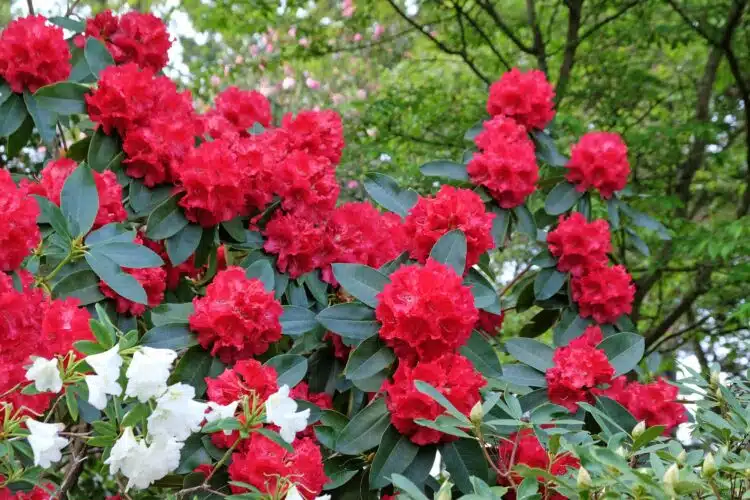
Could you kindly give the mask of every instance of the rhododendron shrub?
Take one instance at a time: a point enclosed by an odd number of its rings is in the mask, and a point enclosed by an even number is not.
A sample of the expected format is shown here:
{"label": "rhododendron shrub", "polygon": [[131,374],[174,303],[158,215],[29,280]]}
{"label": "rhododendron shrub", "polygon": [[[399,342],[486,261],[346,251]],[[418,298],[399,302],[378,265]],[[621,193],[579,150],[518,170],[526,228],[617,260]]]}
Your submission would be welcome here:
{"label": "rhododendron shrub", "polygon": [[[568,161],[546,129],[554,117],[554,93],[543,72],[511,70],[489,88],[486,106],[489,116],[468,132],[472,148],[463,161],[437,160],[424,164],[422,172],[446,181],[433,193],[419,194],[376,172],[363,181],[370,201],[340,201],[336,172],[345,146],[342,119],[334,109],[276,113],[261,92],[233,87],[222,90],[208,109],[196,110],[191,94],[162,74],[171,40],[162,21],[150,14],[102,12],[84,22],[30,16],[11,22],[0,36],[0,131],[15,142],[46,142],[51,157],[39,174],[18,180],[0,171],[0,498],[262,498],[267,499],[459,497],[502,498],[566,498],[583,493],[665,498],[690,489],[696,457],[681,458],[672,435],[688,419],[679,385],[650,373],[642,362],[645,344],[629,316],[637,290],[623,262],[612,254],[614,229],[638,238],[632,224],[667,230],[629,206],[623,193],[629,171],[626,145],[614,132],[592,132],[573,145]],[[526,242],[534,259],[502,292],[493,265],[512,236]],[[717,419],[741,407],[718,381],[702,382],[691,381],[716,400]],[[506,336],[503,323],[530,309],[534,313],[516,339]],[[76,32],[67,42],[52,20]],[[740,420],[726,418],[722,430]],[[737,462],[729,450],[721,458]]]}

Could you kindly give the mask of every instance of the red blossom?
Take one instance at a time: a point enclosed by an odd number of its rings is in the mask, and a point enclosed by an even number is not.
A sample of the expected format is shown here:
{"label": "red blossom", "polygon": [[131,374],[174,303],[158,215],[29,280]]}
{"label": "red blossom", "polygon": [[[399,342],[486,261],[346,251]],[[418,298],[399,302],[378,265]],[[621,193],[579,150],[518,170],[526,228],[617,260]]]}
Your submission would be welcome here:
{"label": "red blossom", "polygon": [[528,130],[537,129],[543,129],[555,117],[554,104],[554,91],[543,72],[538,70],[531,70],[523,73],[515,67],[502,75],[500,79],[490,86],[487,111],[492,116],[501,115],[513,118]]}
{"label": "red blossom", "polygon": [[462,283],[462,279],[452,269],[429,258],[425,266],[414,265],[402,266],[390,276],[390,281],[378,296],[376,316],[381,323],[380,337],[393,348],[400,359],[430,361],[447,352],[453,352],[467,341],[478,318],[471,290]]}
{"label": "red blossom", "polygon": [[233,126],[234,130],[242,135],[247,135],[247,130],[252,127],[256,122],[265,127],[271,126],[271,107],[267,98],[262,94],[256,91],[251,91],[241,90],[234,86],[230,86],[218,95],[215,100],[216,111],[224,117]]}
{"label": "red blossom", "polygon": [[335,177],[335,172],[325,163],[318,158],[301,151],[294,151],[285,157],[278,166],[275,173],[276,179],[276,192],[282,199],[282,208],[303,215],[316,218],[329,214],[335,207],[340,189]]}
{"label": "red blossom", "polygon": [[584,273],[588,268],[608,263],[607,255],[612,249],[608,222],[601,219],[589,223],[581,212],[575,212],[568,217],[560,216],[558,226],[547,235],[547,242],[550,253],[557,258],[557,269],[562,272],[569,272],[574,276],[578,276]]}
{"label": "red blossom", "polygon": [[147,306],[151,308],[158,306],[163,300],[166,286],[166,273],[164,269],[160,267],[156,268],[134,269],[122,267],[123,271],[133,276],[140,285],[144,288],[147,298],[147,304],[138,303],[121,296],[116,292],[104,281],[100,281],[100,289],[105,296],[115,300],[115,305],[116,309],[119,314],[129,314],[133,316],[141,316],[146,310]]}
{"label": "red blossom", "polygon": [[483,130],[475,137],[474,141],[477,147],[482,151],[491,152],[497,149],[502,149],[506,143],[513,143],[517,142],[526,144],[533,149],[533,144],[527,133],[526,129],[513,119],[505,116],[498,115],[483,123]]}
{"label": "red blossom", "polygon": [[278,255],[277,264],[279,271],[288,273],[293,280],[306,273],[324,266],[329,260],[332,248],[325,226],[294,214],[285,214],[278,210],[265,227],[264,233],[265,239],[264,248],[266,252]]}
{"label": "red blossom", "polygon": [[0,271],[10,271],[18,268],[26,258],[41,241],[41,235],[36,222],[39,212],[39,208],[35,200],[28,195],[28,189],[24,186],[17,188],[7,170],[0,170]]}
{"label": "red blossom", "polygon": [[411,209],[404,223],[410,256],[423,264],[428,258],[433,247],[440,238],[451,230],[459,229],[464,233],[467,242],[466,269],[479,262],[480,255],[494,247],[491,232],[494,214],[486,212],[484,204],[478,194],[468,189],[460,189],[444,184],[434,197],[419,197],[417,202]]}
{"label": "red blossom", "polygon": [[246,208],[250,212],[261,212],[273,199],[276,182],[278,159],[284,153],[285,143],[282,137],[272,132],[241,138],[233,139],[233,150],[237,156],[237,161],[243,180]]}
{"label": "red blossom", "polygon": [[326,332],[322,340],[330,340],[332,344],[334,351],[334,356],[338,359],[345,361],[348,360],[352,347],[345,345],[342,340],[340,335],[330,332]]}
{"label": "red blossom", "polygon": [[148,188],[167,182],[173,182],[187,153],[192,149],[194,142],[193,130],[182,121],[167,121],[153,120],[148,126],[134,129],[128,132],[123,145],[123,149],[127,156],[123,161],[126,174],[131,177],[141,180]]}
{"label": "red blossom", "polygon": [[91,316],[87,310],[79,306],[79,300],[74,298],[68,298],[61,300],[52,300],[42,323],[42,334],[44,351],[38,354],[48,358],[56,354],[63,354],[68,352],[75,342],[83,340],[95,340],[90,325]]}
{"label": "red blossom", "polygon": [[585,318],[592,317],[599,323],[614,323],[622,314],[630,314],[636,289],[629,274],[622,265],[610,267],[600,265],[588,268],[584,275],[575,277],[571,280],[572,298],[578,305],[580,315]]}
{"label": "red blossom", "polygon": [[294,116],[287,114],[282,118],[282,128],[290,133],[291,149],[303,151],[314,157],[325,158],[329,165],[334,166],[339,163],[344,146],[343,126],[339,114],[331,109],[321,111],[303,111]]}
{"label": "red blossom", "polygon": [[[228,468],[229,476],[232,481],[250,484],[264,494],[276,494],[280,478],[287,478],[296,485],[299,492],[305,499],[311,500],[321,493],[323,487],[328,480],[324,471],[322,453],[312,440],[305,438],[294,441],[294,452],[287,452],[284,448],[258,433],[253,433],[250,438],[248,446],[232,455],[232,461]],[[232,492],[237,494],[248,490],[236,485],[231,485]]]}
{"label": "red blossom", "polygon": [[244,359],[239,361],[231,368],[227,368],[216,379],[204,378],[207,385],[207,393],[209,400],[222,405],[227,405],[239,400],[242,396],[255,394],[261,402],[266,400],[269,396],[278,390],[277,375],[276,370],[270,366],[265,366],[253,359]]}
{"label": "red blossom", "polygon": [[263,283],[257,279],[246,278],[245,269],[238,267],[229,267],[218,273],[211,284],[207,287],[205,297],[197,297],[192,300],[196,311],[189,318],[190,327],[198,336],[198,342],[206,349],[210,349],[212,355],[217,356],[226,363],[262,354],[266,351],[271,343],[278,341],[281,337],[281,327],[279,319],[283,310],[279,302],[275,300],[272,292],[266,292]]}
{"label": "red blossom", "polygon": [[391,415],[391,422],[400,433],[409,437],[411,441],[419,445],[424,445],[455,440],[455,437],[415,423],[415,419],[433,420],[445,412],[444,408],[429,396],[418,391],[413,383],[417,380],[424,381],[434,387],[452,403],[459,411],[468,416],[471,409],[480,399],[479,389],[485,385],[486,381],[474,368],[471,362],[459,354],[448,353],[430,362],[419,361],[412,367],[408,363],[400,362],[391,382],[387,381],[382,386],[386,396],[386,403]]}
{"label": "red blossom", "polygon": [[504,320],[504,313],[495,314],[482,310],[478,310],[479,316],[476,324],[476,328],[481,330],[490,335],[495,336],[499,334]]}
{"label": "red blossom", "polygon": [[[154,241],[149,239],[140,231],[136,237],[135,242],[144,245],[159,255],[165,263],[162,267],[166,274],[166,290],[174,290],[179,286],[180,280],[183,276],[190,278],[196,278],[203,270],[194,266],[195,258],[192,254],[187,260],[176,266],[174,266],[171,262],[164,243],[160,241]],[[220,251],[224,248],[220,246]],[[223,269],[220,265],[218,269]]]}
{"label": "red blossom", "polygon": [[481,153],[476,153],[467,165],[467,171],[473,184],[484,186],[500,207],[508,209],[513,208],[523,203],[526,198],[535,191],[537,182],[539,178],[539,171],[533,147],[530,143],[521,141],[497,141],[493,146],[492,150]]}
{"label": "red blossom", "polygon": [[[57,489],[53,484],[49,483],[44,486],[34,486],[30,491],[21,491],[13,492],[10,488],[0,487],[0,500],[53,500],[53,495]],[[4,477],[0,475],[0,482],[4,481]]]}
{"label": "red blossom", "polygon": [[591,132],[584,135],[571,149],[571,157],[566,166],[567,170],[566,179],[575,185],[580,193],[592,188],[598,190],[602,198],[609,199],[615,192],[623,189],[627,183],[627,178],[630,172],[626,146],[619,134],[602,132]]}
{"label": "red blossom", "polygon": [[10,22],[0,34],[0,75],[8,84],[13,92],[21,93],[25,90],[34,93],[42,86],[66,80],[71,72],[70,52],[61,27],[47,25],[45,16],[37,15],[17,19]]}

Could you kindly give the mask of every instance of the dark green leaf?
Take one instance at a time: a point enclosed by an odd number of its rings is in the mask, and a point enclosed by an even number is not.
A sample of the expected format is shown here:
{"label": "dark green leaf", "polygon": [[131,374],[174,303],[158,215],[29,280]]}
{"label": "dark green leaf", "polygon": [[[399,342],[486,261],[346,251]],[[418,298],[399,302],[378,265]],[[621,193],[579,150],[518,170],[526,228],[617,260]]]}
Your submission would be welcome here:
{"label": "dark green leaf", "polygon": [[372,199],[385,208],[390,211],[405,217],[413,205],[417,202],[418,196],[416,192],[410,189],[406,190],[401,189],[393,178],[380,173],[368,173],[364,182],[365,189]]}
{"label": "dark green leaf", "polygon": [[415,380],[414,383],[415,388],[420,392],[429,396],[445,409],[448,413],[460,422],[469,423],[468,417],[459,411],[447,398],[447,397],[427,382],[419,380]]}
{"label": "dark green leaf", "polygon": [[529,236],[532,241],[536,241],[537,235],[537,228],[532,214],[526,206],[527,205],[520,205],[512,209],[513,213],[514,214],[518,225],[518,229]]}
{"label": "dark green leaf", "polygon": [[424,164],[420,168],[421,173],[426,176],[434,176],[461,181],[469,181],[469,177],[467,172],[466,165],[448,160],[435,160]]}
{"label": "dark green leaf", "polygon": [[594,323],[591,319],[581,317],[575,310],[567,310],[564,315],[561,321],[554,330],[553,337],[554,346],[560,347],[568,345],[570,341],[580,336],[587,327]]}
{"label": "dark green leaf", "polygon": [[81,21],[76,20],[68,17],[55,16],[50,18],[47,20],[51,23],[76,33],[83,33],[85,30],[85,24]]}
{"label": "dark green leaf", "polygon": [[614,196],[607,201],[607,208],[609,221],[613,230],[619,229],[620,223],[620,219],[618,201]]}
{"label": "dark green leaf", "polygon": [[626,373],[635,368],[642,358],[645,350],[645,342],[642,336],[634,333],[626,332],[621,332],[604,339],[597,347],[605,352],[611,364],[615,370],[615,376]]}
{"label": "dark green leaf", "polygon": [[409,260],[409,256],[408,252],[402,252],[399,256],[383,265],[378,269],[384,275],[388,276]]}
{"label": "dark green leaf", "polygon": [[463,492],[468,494],[473,492],[473,486],[471,482],[471,476],[477,477],[488,483],[490,473],[488,464],[484,458],[481,448],[477,441],[468,439],[460,439],[456,441],[442,445],[439,450],[445,462],[447,471],[451,474],[451,478],[459,489]]}
{"label": "dark green leaf", "polygon": [[541,161],[551,166],[558,167],[563,167],[568,161],[566,157],[559,153],[552,137],[544,131],[537,130],[532,132],[532,138],[534,141],[537,158]]}
{"label": "dark green leaf", "polygon": [[28,115],[24,120],[21,126],[16,129],[9,137],[7,143],[7,149],[6,153],[9,158],[15,157],[20,153],[22,149],[28,142],[32,135],[34,126],[33,119]]}
{"label": "dark green leaf", "polygon": [[273,367],[276,371],[278,376],[277,378],[279,386],[288,385],[290,388],[296,386],[304,377],[307,372],[308,366],[308,362],[306,358],[302,356],[289,354],[284,354],[273,357],[263,364]]}
{"label": "dark green leaf", "polygon": [[180,453],[181,455],[179,465],[175,472],[177,474],[186,474],[191,472],[199,466],[205,464],[209,464],[213,461],[211,457],[204,447],[201,438],[203,437],[199,434],[194,434],[185,441]]}
{"label": "dark green leaf", "polygon": [[662,240],[670,240],[671,238],[667,229],[663,224],[644,213],[641,212],[634,209],[627,204],[621,201],[618,201],[618,206],[622,212],[632,220],[635,225],[657,232],[659,236]]}
{"label": "dark green leaf", "polygon": [[403,473],[416,457],[419,451],[419,447],[413,443],[407,436],[402,435],[391,425],[384,433],[376,454],[373,460],[370,472],[369,480],[371,489],[378,489],[387,486],[391,481],[392,474]]}
{"label": "dark green leaf", "polygon": [[9,136],[19,128],[23,123],[27,116],[26,108],[22,98],[15,94],[11,94],[0,106],[0,137],[5,137]]}
{"label": "dark green leaf", "polygon": [[[323,486],[324,491],[333,490],[345,484],[349,481],[359,472],[360,464],[347,457],[333,457],[326,460],[324,464],[326,476],[328,477],[328,482]],[[316,431],[319,429],[316,427]]]}
{"label": "dark green leaf", "polygon": [[53,289],[53,295],[57,298],[66,298],[71,297],[79,299],[81,305],[88,305],[105,299],[105,297],[101,292],[99,286],[99,279],[95,273],[87,270],[83,270],[69,274],[56,283]]}
{"label": "dark green leaf", "polygon": [[492,207],[492,211],[495,215],[492,226],[492,234],[495,248],[501,248],[504,246],[510,223],[510,211],[496,206]]}
{"label": "dark green leaf", "polygon": [[212,364],[213,358],[210,353],[206,351],[200,346],[193,346],[184,354],[175,367],[172,377],[177,381],[185,383],[195,388],[197,398],[201,398],[206,390],[206,383],[204,379],[208,376]]}
{"label": "dark green leaf", "polygon": [[222,222],[221,225],[226,231],[235,241],[240,242],[244,242],[245,238],[245,228],[241,217],[234,217],[236,218],[226,221]]}
{"label": "dark green leaf", "polygon": [[555,268],[544,268],[537,275],[534,282],[534,292],[536,300],[545,300],[550,298],[555,295],[558,291],[562,289],[566,279],[566,275],[560,272]]}
{"label": "dark green leaf", "polygon": [[650,256],[649,248],[645,241],[643,241],[631,228],[626,228],[626,234],[628,243],[635,249],[646,257]]}
{"label": "dark green leaf", "polygon": [[616,401],[607,397],[599,396],[596,399],[596,407],[602,411],[618,425],[625,433],[630,434],[631,432],[638,422],[626,408]]}
{"label": "dark green leaf", "polygon": [[84,164],[80,164],[68,177],[63,186],[61,194],[61,210],[67,221],[72,235],[77,236],[87,233],[93,226],[99,207],[99,198],[91,169]]}
{"label": "dark green leaf", "polygon": [[494,349],[480,333],[474,331],[465,345],[460,348],[460,353],[472,362],[476,370],[487,378],[500,378],[502,375],[502,368],[497,355]]}
{"label": "dark green leaf", "polygon": [[327,329],[342,336],[354,339],[363,340],[376,335],[380,327],[379,322],[375,319],[375,315],[373,309],[363,305],[355,303],[344,303],[335,305],[323,310],[317,315],[316,320]]}
{"label": "dark green leaf", "polygon": [[86,39],[84,51],[85,59],[92,74],[98,79],[102,70],[109,66],[114,65],[114,60],[103,42],[94,37],[90,37]]}
{"label": "dark green leaf", "polygon": [[32,118],[35,126],[42,140],[46,145],[51,146],[55,144],[56,138],[56,131],[57,115],[49,109],[40,107],[34,96],[27,91],[24,91],[23,96],[27,111]]}
{"label": "dark green leaf", "polygon": [[545,201],[545,211],[551,215],[559,215],[571,209],[579,198],[584,194],[576,190],[575,186],[567,181],[563,181],[556,185],[549,193]]}
{"label": "dark green leaf", "polygon": [[404,476],[397,474],[392,474],[391,479],[393,484],[410,498],[413,500],[429,500],[420,489],[414,483]]}
{"label": "dark green leaf", "polygon": [[529,338],[538,337],[550,329],[560,316],[559,310],[551,309],[546,309],[537,313],[529,322],[525,324],[520,333],[520,336]]}
{"label": "dark green leaf", "polygon": [[499,297],[492,283],[482,274],[473,268],[470,268],[466,274],[465,280],[465,284],[471,287],[472,294],[474,298],[475,307],[496,314],[501,314],[501,310]]}
{"label": "dark green leaf", "polygon": [[34,195],[40,208],[40,222],[43,221],[50,224],[56,233],[67,240],[71,239],[66,219],[59,207],[44,197],[36,195]]}
{"label": "dark green leaf", "polygon": [[194,307],[192,302],[186,303],[166,303],[158,306],[151,310],[151,320],[155,326],[159,326],[167,324],[188,324],[190,315],[192,315],[194,311]]}
{"label": "dark green leaf", "polygon": [[312,330],[318,326],[314,312],[306,308],[295,306],[288,306],[283,306],[284,310],[280,320],[283,334],[293,337],[297,337]]}
{"label": "dark green leaf", "polygon": [[301,278],[307,288],[318,303],[324,306],[328,306],[328,284],[321,280],[319,269],[305,274],[302,278]]}
{"label": "dark green leaf", "polygon": [[592,210],[591,203],[591,197],[590,193],[586,192],[579,198],[577,207],[577,211],[581,213],[587,221],[591,221],[592,216],[591,211]]}
{"label": "dark green leaf", "polygon": [[179,196],[173,196],[160,204],[152,211],[148,218],[146,234],[149,239],[156,240],[160,240],[168,238],[176,234],[188,225],[188,221],[183,214],[181,209],[178,204]]}
{"label": "dark green leaf", "polygon": [[92,246],[92,250],[107,257],[122,267],[137,269],[160,267],[164,264],[162,258],[152,250],[145,246],[136,243],[128,242],[111,242]]}
{"label": "dark green leaf", "polygon": [[270,292],[274,291],[275,277],[274,270],[270,262],[264,259],[261,259],[254,262],[246,268],[246,276],[251,279],[254,278],[259,280],[263,284],[266,291]]}
{"label": "dark green leaf", "polygon": [[119,242],[124,243],[132,243],[135,238],[135,232],[129,229],[125,225],[114,223],[110,223],[88,234],[85,240],[86,244],[90,248],[94,248],[100,245]]}
{"label": "dark green leaf", "polygon": [[142,182],[136,179],[131,179],[130,183],[129,196],[130,205],[136,214],[143,214],[148,213],[169,198],[172,190],[170,187],[166,186],[150,189],[144,186]]}
{"label": "dark green leaf", "polygon": [[92,137],[89,146],[87,157],[87,162],[92,168],[98,172],[103,172],[120,151],[120,147],[118,141],[115,137],[109,136],[105,134],[102,128],[98,128]]}
{"label": "dark green leaf", "polygon": [[195,224],[188,224],[178,232],[166,240],[166,250],[170,261],[173,266],[179,265],[188,260],[191,255],[195,252],[200,242],[203,232],[203,228]]}
{"label": "dark green leaf", "polygon": [[448,232],[441,237],[434,245],[430,253],[430,258],[436,261],[444,264],[452,268],[458,276],[462,276],[464,272],[466,265],[467,242],[464,233],[460,230],[456,229]]}
{"label": "dark green leaf", "polygon": [[514,338],[506,341],[505,347],[509,354],[519,361],[539,371],[544,372],[548,369],[554,366],[552,359],[554,351],[547,345],[532,339],[522,338]]}
{"label": "dark green leaf", "polygon": [[140,344],[146,346],[156,348],[171,349],[177,351],[190,347],[197,344],[196,336],[184,325],[180,324],[165,324],[153,328],[145,333],[141,340]]}
{"label": "dark green leaf", "polygon": [[341,432],[336,440],[336,451],[348,455],[358,455],[377,446],[380,442],[383,434],[390,424],[390,415],[386,407],[384,398],[380,397],[371,403],[361,411],[357,413]]}
{"label": "dark green leaf", "polygon": [[350,380],[359,380],[368,378],[376,374],[393,363],[395,356],[392,350],[381,342],[378,337],[373,336],[363,342],[354,349],[350,355],[349,360],[344,371],[346,378]]}
{"label": "dark green leaf", "polygon": [[39,88],[33,95],[39,106],[59,115],[69,115],[86,113],[86,105],[84,97],[90,90],[87,86],[72,82],[61,82]]}
{"label": "dark green leaf", "polygon": [[5,82],[1,80],[0,81],[0,105],[2,105],[13,93],[9,85]]}
{"label": "dark green leaf", "polygon": [[141,424],[141,421],[147,418],[151,412],[149,405],[146,403],[136,403],[123,417],[120,425],[123,427],[132,427]]}
{"label": "dark green leaf", "polygon": [[374,309],[378,302],[376,297],[382,290],[385,285],[389,282],[389,278],[378,271],[368,266],[357,264],[333,264],[332,267],[335,278],[346,291],[353,296]]}

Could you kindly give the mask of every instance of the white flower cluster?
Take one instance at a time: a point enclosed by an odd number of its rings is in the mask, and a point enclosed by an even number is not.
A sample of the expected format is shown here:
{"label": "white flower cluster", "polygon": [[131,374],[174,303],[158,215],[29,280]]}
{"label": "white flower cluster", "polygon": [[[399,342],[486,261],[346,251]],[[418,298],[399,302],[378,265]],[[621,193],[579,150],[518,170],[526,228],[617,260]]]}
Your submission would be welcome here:
{"label": "white flower cluster", "polygon": [[297,412],[298,405],[289,395],[290,389],[288,385],[283,385],[277,392],[269,396],[265,404],[266,418],[267,422],[275,425],[280,428],[279,433],[284,440],[289,443],[293,442],[297,434],[306,428],[310,414],[310,409],[303,410],[302,412]]}

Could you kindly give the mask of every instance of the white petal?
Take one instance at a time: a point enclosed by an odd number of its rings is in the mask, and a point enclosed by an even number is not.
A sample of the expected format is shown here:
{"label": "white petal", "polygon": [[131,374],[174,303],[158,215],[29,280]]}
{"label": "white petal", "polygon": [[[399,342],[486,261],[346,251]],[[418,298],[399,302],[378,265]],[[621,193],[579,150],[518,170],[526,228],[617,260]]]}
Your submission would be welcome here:
{"label": "white petal", "polygon": [[35,388],[40,392],[52,392],[57,393],[61,391],[63,385],[63,381],[61,377],[57,359],[53,358],[49,360],[41,357],[35,357],[32,366],[26,371],[26,379],[34,382]]}

